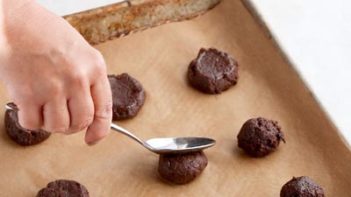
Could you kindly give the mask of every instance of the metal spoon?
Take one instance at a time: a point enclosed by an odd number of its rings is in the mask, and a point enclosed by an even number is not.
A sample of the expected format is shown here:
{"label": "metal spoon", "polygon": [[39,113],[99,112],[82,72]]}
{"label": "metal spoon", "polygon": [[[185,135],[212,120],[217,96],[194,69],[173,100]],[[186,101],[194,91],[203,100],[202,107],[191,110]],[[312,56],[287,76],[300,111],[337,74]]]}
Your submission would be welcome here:
{"label": "metal spoon", "polygon": [[[127,130],[111,122],[111,128],[116,131],[127,136],[140,144],[149,150],[157,154],[169,154],[182,153],[199,151],[213,146],[215,144],[215,140],[210,138],[200,137],[186,137],[164,138],[154,138],[144,141],[137,137],[133,134]],[[18,110],[15,105],[11,105],[7,104],[5,109],[12,110]]]}
{"label": "metal spoon", "polygon": [[137,137],[133,134],[125,129],[113,123],[111,125],[112,129],[129,137],[137,142],[149,150],[155,153],[159,154],[163,154],[192,152],[199,151],[210,147],[215,145],[215,140],[210,138],[200,137],[186,137],[164,138],[154,138],[144,141]]}

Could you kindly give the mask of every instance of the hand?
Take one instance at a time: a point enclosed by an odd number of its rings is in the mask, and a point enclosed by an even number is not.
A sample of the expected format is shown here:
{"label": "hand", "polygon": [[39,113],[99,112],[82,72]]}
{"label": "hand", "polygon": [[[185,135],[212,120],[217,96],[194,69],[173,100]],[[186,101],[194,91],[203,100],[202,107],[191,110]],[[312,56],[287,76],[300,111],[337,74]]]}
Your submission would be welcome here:
{"label": "hand", "polygon": [[28,0],[0,0],[3,7],[3,23],[0,27],[0,78],[5,84],[11,98],[19,108],[19,122],[22,127],[34,130],[41,128],[48,131],[68,134],[86,129],[85,141],[89,144],[93,144],[108,134],[112,117],[112,100],[111,91],[107,76],[105,63],[101,54],[87,43],[78,32],[63,19],[51,13],[43,8],[34,1]]}

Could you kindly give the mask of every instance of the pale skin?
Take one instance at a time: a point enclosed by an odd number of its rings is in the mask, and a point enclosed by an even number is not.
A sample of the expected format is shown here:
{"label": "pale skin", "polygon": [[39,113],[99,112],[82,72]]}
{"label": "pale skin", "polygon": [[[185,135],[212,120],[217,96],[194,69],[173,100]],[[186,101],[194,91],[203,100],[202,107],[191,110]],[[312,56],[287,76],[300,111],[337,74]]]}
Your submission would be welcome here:
{"label": "pale skin", "polygon": [[105,62],[101,54],[87,43],[78,32],[63,19],[45,9],[32,0],[0,0],[0,78],[5,85],[11,99],[19,108],[18,116],[20,125],[25,128],[35,130],[40,128],[51,132],[69,134],[81,131],[85,131],[85,142],[93,145],[108,134],[112,117],[112,99],[110,86],[108,81]]}

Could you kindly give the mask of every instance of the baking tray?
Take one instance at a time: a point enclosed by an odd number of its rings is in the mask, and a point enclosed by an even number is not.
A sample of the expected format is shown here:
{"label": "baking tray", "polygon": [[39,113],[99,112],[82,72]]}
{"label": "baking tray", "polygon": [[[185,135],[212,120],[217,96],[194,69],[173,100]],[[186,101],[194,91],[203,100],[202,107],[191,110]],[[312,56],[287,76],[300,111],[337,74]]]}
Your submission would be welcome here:
{"label": "baking tray", "polygon": [[[95,46],[105,56],[109,73],[117,73],[127,72],[141,82],[147,92],[147,98],[144,106],[136,118],[117,123],[131,130],[144,139],[161,136],[207,136],[217,139],[216,146],[206,151],[209,161],[209,165],[200,177],[192,183],[180,186],[167,184],[161,181],[157,174],[158,157],[118,133],[112,133],[102,142],[90,148],[83,143],[84,133],[68,136],[54,135],[40,145],[23,148],[14,143],[2,132],[0,140],[0,154],[2,158],[0,165],[0,196],[35,196],[36,192],[50,181],[61,178],[77,180],[85,185],[93,197],[128,196],[246,196],[278,196],[282,185],[295,176],[307,175],[324,187],[327,196],[348,197],[351,192],[351,158],[350,149],[290,64],[285,59],[269,37],[240,0],[225,0],[204,16],[185,22],[168,24]],[[187,66],[201,47],[214,47],[228,52],[236,58],[240,65],[240,77],[238,85],[219,95],[207,95],[190,88],[186,81]],[[264,158],[257,159],[246,156],[237,146],[236,135],[245,120],[259,116],[278,120],[286,136],[287,144],[281,144],[278,151]],[[0,100],[3,106],[8,101],[3,87],[1,87]]]}
{"label": "baking tray", "polygon": [[193,18],[202,14],[214,7],[221,1],[219,0],[123,0],[123,1],[110,5],[65,16],[63,17],[91,44],[97,44],[133,33],[171,22],[181,21]]}

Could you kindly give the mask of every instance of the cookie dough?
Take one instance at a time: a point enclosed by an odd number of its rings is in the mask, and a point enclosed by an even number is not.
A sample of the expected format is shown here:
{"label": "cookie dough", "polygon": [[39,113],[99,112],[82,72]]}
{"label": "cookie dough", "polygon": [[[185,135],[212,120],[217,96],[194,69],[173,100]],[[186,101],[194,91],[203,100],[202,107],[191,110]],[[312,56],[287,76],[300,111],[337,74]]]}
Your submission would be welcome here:
{"label": "cookie dough", "polygon": [[238,142],[238,146],[244,150],[248,155],[255,157],[262,157],[267,155],[277,149],[279,145],[281,140],[285,142],[284,136],[279,125],[277,121],[268,120],[260,117],[258,118],[251,119],[245,122],[240,131],[237,137]]}
{"label": "cookie dough", "polygon": [[188,70],[188,80],[191,86],[205,93],[212,94],[218,94],[228,89],[236,84],[238,80],[238,64],[236,60],[235,60],[226,53],[213,48],[207,49],[201,48],[197,57],[197,58],[190,63]]}
{"label": "cookie dough", "polygon": [[113,120],[120,120],[127,119],[135,117],[143,105],[145,100],[145,93],[143,88],[141,84],[135,79],[126,73],[119,75],[110,75],[108,76],[112,91],[113,99]]}
{"label": "cookie dough", "polygon": [[[20,145],[25,146],[35,145],[44,141],[50,136],[50,133],[40,129],[35,131],[26,129],[20,126],[18,119],[17,111],[15,110],[6,110],[5,115],[5,129],[8,136],[15,142]],[[15,106],[12,102],[9,106]]]}
{"label": "cookie dough", "polygon": [[195,152],[180,154],[172,154],[160,155],[159,162],[158,171],[161,177],[166,180],[172,183],[177,184],[184,184],[188,183],[192,181],[201,174],[206,167],[208,162],[206,155],[202,152]]}
{"label": "cookie dough", "polygon": [[322,188],[312,180],[309,177],[304,176],[300,177],[294,178],[285,184],[282,188],[280,193],[280,197],[323,197],[325,196],[323,188]]}
{"label": "cookie dough", "polygon": [[37,197],[89,197],[89,193],[86,188],[86,187],[75,181],[69,180],[57,180],[52,182],[51,182],[46,186],[47,187],[42,189],[38,192]]}

